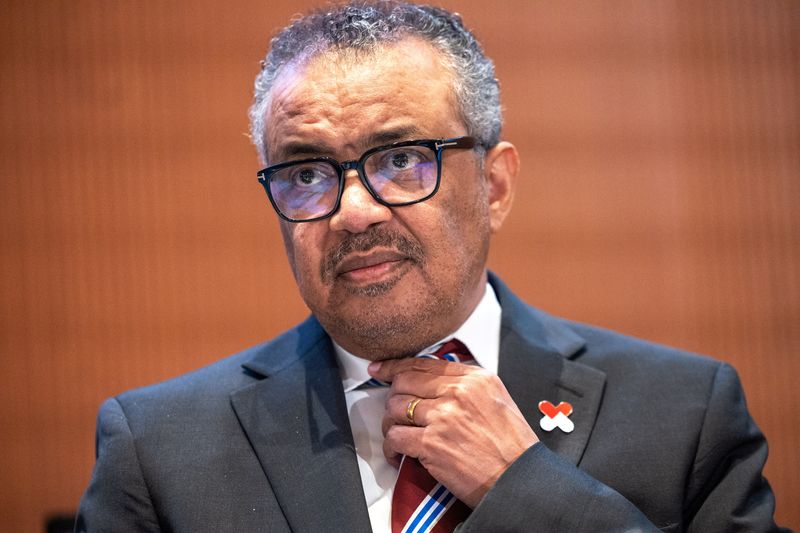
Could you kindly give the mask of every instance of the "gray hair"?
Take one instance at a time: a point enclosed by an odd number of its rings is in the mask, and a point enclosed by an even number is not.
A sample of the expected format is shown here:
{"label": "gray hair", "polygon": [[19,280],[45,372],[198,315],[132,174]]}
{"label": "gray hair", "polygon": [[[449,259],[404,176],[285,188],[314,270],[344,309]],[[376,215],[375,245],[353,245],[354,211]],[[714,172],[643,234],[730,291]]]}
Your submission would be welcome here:
{"label": "gray hair", "polygon": [[502,120],[498,82],[495,78],[493,62],[486,56],[473,34],[465,28],[459,15],[437,7],[411,4],[396,0],[358,1],[332,6],[327,10],[318,10],[295,20],[271,40],[269,52],[255,81],[254,103],[249,110],[251,137],[262,160],[266,163],[266,133],[265,116],[271,88],[285,66],[298,64],[328,51],[344,51],[349,50],[374,52],[384,45],[409,37],[418,37],[425,40],[441,53],[441,61],[454,72],[453,89],[462,119],[470,135],[476,137],[481,148],[490,148],[499,142]]}

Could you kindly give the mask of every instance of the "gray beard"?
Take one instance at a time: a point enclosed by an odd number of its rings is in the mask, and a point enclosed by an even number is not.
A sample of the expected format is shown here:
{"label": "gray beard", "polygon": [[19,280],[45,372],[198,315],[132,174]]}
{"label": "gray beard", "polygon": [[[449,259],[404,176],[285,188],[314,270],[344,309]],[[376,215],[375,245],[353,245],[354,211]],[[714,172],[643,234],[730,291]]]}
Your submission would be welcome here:
{"label": "gray beard", "polygon": [[[378,311],[369,302],[355,312],[344,316],[339,310],[341,301],[348,296],[356,295],[371,298],[391,298],[388,294],[401,279],[398,277],[388,281],[354,289],[348,288],[341,292],[333,291],[327,313],[315,313],[325,329],[334,338],[348,339],[360,348],[356,355],[373,360],[403,357],[414,354],[429,346],[451,332],[437,329],[436,323],[442,329],[442,322],[437,317],[453,315],[468,287],[458,287],[457,291],[445,294],[433,293],[427,294],[418,301],[404,307],[385,302],[381,302],[386,309]],[[427,284],[435,291],[435,285]]]}
{"label": "gray beard", "polygon": [[[489,246],[474,262],[460,266],[470,271],[463,276],[457,286],[448,290],[427,277],[425,268],[427,261],[423,248],[413,237],[375,226],[362,233],[349,235],[325,257],[320,272],[323,282],[332,288],[326,309],[311,309],[328,333],[335,339],[347,339],[359,349],[356,355],[373,360],[396,358],[412,355],[431,345],[452,332],[467,316],[459,317],[459,306],[472,287],[472,283],[481,278],[485,265],[485,257]],[[391,292],[403,277],[403,274],[385,281],[361,287],[336,284],[336,267],[351,252],[367,252],[378,246],[397,250],[406,257],[424,278],[423,282],[428,291],[417,300],[408,302],[403,306],[398,303],[378,300],[391,298]],[[346,316],[341,314],[341,306],[352,296],[365,298],[363,306]],[[440,320],[444,316],[451,320]],[[370,299],[376,299],[373,306]]]}

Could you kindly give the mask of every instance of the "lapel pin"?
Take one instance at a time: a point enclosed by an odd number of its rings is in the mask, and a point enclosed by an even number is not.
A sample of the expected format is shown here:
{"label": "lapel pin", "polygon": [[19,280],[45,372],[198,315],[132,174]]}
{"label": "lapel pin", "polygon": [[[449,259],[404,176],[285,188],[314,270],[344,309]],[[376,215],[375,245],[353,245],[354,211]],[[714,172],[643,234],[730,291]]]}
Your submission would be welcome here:
{"label": "lapel pin", "polygon": [[574,424],[568,417],[572,414],[573,408],[571,404],[567,402],[560,402],[556,407],[549,401],[544,400],[539,402],[538,406],[540,411],[544,416],[540,419],[540,427],[545,431],[549,432],[557,427],[565,433],[571,433],[574,429]]}

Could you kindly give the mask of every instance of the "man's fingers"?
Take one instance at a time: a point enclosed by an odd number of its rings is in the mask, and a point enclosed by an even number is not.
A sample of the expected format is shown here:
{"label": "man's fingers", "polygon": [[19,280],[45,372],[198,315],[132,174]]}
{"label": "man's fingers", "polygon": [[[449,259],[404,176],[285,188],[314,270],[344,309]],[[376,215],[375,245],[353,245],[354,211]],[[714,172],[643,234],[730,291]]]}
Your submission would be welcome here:
{"label": "man's fingers", "polygon": [[368,371],[371,376],[382,381],[388,382],[392,382],[398,374],[406,372],[413,372],[422,373],[439,376],[456,376],[463,375],[470,372],[471,366],[437,359],[433,359],[421,357],[412,357],[403,359],[394,359],[372,362],[368,367]]}
{"label": "man's fingers", "polygon": [[427,425],[427,414],[435,400],[423,398],[417,396],[405,394],[394,394],[387,397],[385,414],[382,420],[382,431],[385,436],[389,428],[394,425],[411,425],[422,427]]}
{"label": "man's fingers", "polygon": [[400,458],[404,455],[417,458],[421,452],[421,441],[423,428],[413,426],[393,425],[386,433],[383,444],[383,452],[387,460],[392,464],[399,467]]}
{"label": "man's fingers", "polygon": [[446,392],[448,387],[454,382],[452,377],[413,371],[406,371],[395,375],[391,385],[391,395],[411,395],[423,398],[435,398],[440,396]]}

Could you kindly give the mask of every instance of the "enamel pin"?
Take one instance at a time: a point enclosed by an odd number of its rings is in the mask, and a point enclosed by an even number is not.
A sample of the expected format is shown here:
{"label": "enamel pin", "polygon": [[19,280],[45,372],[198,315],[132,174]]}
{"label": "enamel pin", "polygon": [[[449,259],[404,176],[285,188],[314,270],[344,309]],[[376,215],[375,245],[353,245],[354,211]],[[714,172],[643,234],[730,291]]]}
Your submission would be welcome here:
{"label": "enamel pin", "polygon": [[574,424],[568,417],[572,414],[573,408],[571,404],[567,402],[560,402],[556,407],[549,401],[544,400],[539,402],[539,409],[544,416],[540,419],[540,427],[545,431],[549,432],[557,427],[565,433],[571,433],[574,429]]}

